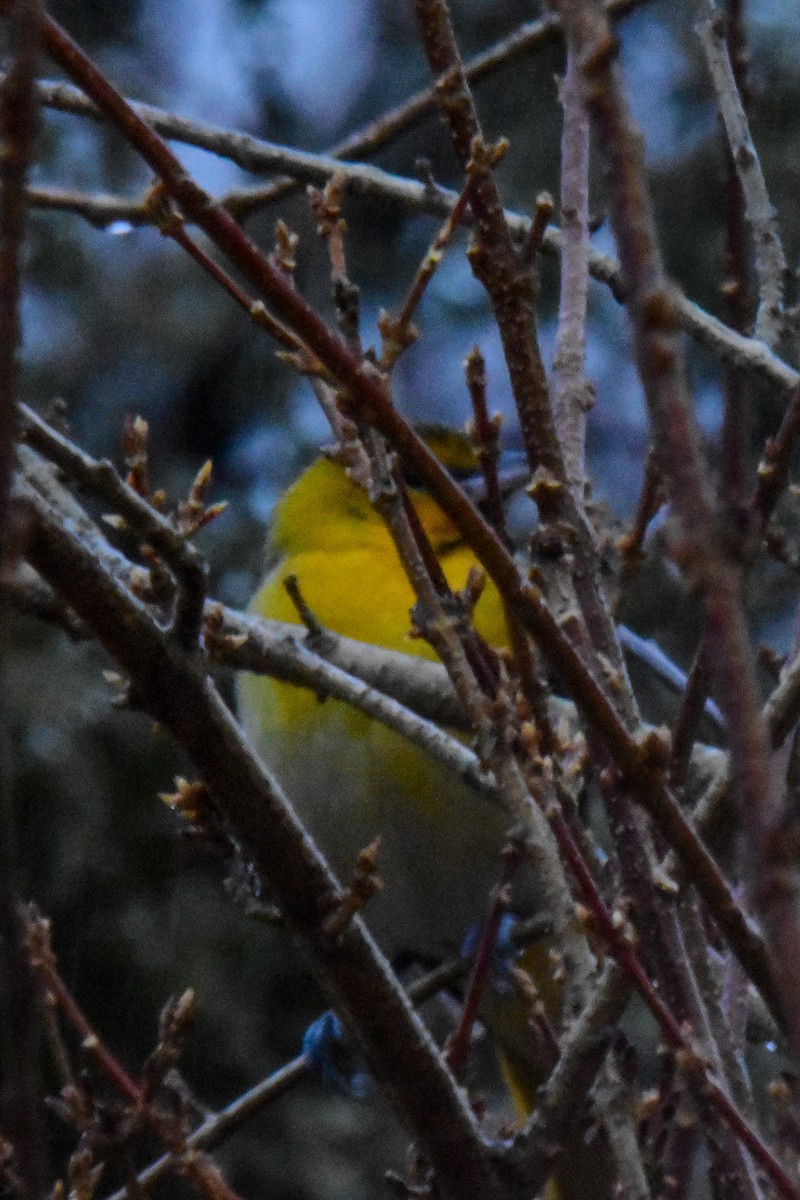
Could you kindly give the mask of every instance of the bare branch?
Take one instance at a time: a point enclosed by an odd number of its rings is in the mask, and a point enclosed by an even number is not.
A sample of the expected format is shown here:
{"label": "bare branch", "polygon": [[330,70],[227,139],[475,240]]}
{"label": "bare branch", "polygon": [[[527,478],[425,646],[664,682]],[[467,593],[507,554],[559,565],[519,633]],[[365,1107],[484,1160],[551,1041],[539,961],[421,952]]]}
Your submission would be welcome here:
{"label": "bare branch", "polygon": [[[279,169],[292,174],[297,181],[323,184],[339,171],[354,193],[394,200],[408,210],[446,218],[458,202],[459,194],[443,187],[432,190],[430,186],[363,164],[347,164],[332,158],[283,147],[239,133],[178,118],[159,109],[130,102],[134,111],[149,118],[153,128],[162,130],[167,136],[185,126],[188,143],[222,154],[246,168],[251,161],[255,170]],[[675,296],[676,317],[681,328],[724,361],[763,377],[784,392],[794,389],[800,382],[800,375],[759,340],[741,335],[676,291]],[[136,224],[147,223],[144,201],[72,193],[53,188],[31,190],[32,202],[53,210],[74,211],[101,227],[119,219]],[[589,248],[589,274],[608,286],[617,299],[624,300],[625,288],[619,266],[612,258]],[[95,108],[78,89],[61,84],[42,84],[43,103],[65,90],[70,111],[94,116]],[[504,214],[515,243],[522,244],[530,232],[531,218],[509,211]],[[549,254],[561,254],[564,236],[558,228],[548,227],[543,234],[542,249]],[[156,221],[153,212],[148,221]]]}
{"label": "bare branch", "polygon": [[76,480],[91,488],[92,492],[109,504],[138,532],[144,532],[154,549],[163,555],[181,583],[173,624],[173,631],[180,644],[189,649],[197,646],[201,625],[207,578],[207,565],[192,545],[170,520],[157,513],[148,502],[122,481],[112,464],[92,459],[40,418],[27,405],[19,405],[20,425],[27,442],[51,461],[62,467]]}
{"label": "bare branch", "polygon": [[[627,978],[639,993],[656,1019],[667,1043],[680,1053],[682,1069],[701,1095],[709,1101],[720,1118],[766,1171],[780,1194],[790,1200],[798,1200],[800,1189],[791,1179],[771,1150],[731,1099],[706,1058],[693,1044],[687,1025],[677,1019],[665,1002],[663,996],[647,976],[625,922],[615,919],[604,902],[596,885],[582,865],[580,855],[570,854],[570,864],[575,873],[579,888],[596,924],[596,929]],[[562,837],[569,842],[569,834],[562,829],[558,840],[564,845]]]}
{"label": "bare branch", "polygon": [[[267,622],[234,615],[234,628],[249,628],[250,653],[243,660],[238,647],[233,646],[233,656],[225,651],[225,642],[237,640],[228,620],[222,628],[223,613],[221,608],[206,610],[206,644],[212,654],[216,651],[222,661],[238,660],[237,665],[253,666],[253,641],[257,646],[255,660],[259,668],[277,677],[288,678],[287,663],[291,662],[291,682],[310,688],[319,694],[341,699],[408,739],[434,759],[451,770],[472,788],[497,802],[497,786],[491,775],[483,770],[476,754],[431,721],[423,718],[386,694],[328,662],[303,645],[298,627],[285,626],[283,634],[269,636]],[[392,676],[396,680],[399,674],[410,675],[408,656],[396,655],[392,659],[407,659],[396,664],[399,671]],[[381,674],[385,686],[391,666],[384,652],[384,668]],[[323,631],[321,645],[327,653],[326,635]],[[278,653],[270,654],[274,646]],[[311,646],[318,640],[312,637]],[[415,687],[420,691],[418,678]]]}
{"label": "bare branch", "polygon": [[[369,1063],[408,1122],[449,1195],[482,1197],[497,1195],[497,1182],[471,1113],[390,970],[357,918],[333,939],[324,932],[325,918],[336,905],[340,890],[279,789],[246,743],[206,674],[82,542],[79,529],[57,511],[31,486],[20,480],[16,493],[31,522],[27,555],[40,574],[58,589],[134,683],[139,704],[173,734],[250,850],[271,891],[301,939],[327,993],[365,1049]],[[441,1119],[429,1121],[433,1109]]]}
{"label": "bare branch", "polygon": [[728,724],[740,818],[748,834],[748,855],[743,865],[753,900],[767,930],[772,952],[772,970],[793,1049],[800,1054],[800,963],[789,948],[800,940],[795,881],[783,861],[776,842],[781,814],[770,776],[766,732],[760,716],[753,666],[741,603],[738,572],[727,559],[719,538],[711,491],[700,453],[699,435],[690,409],[671,292],[663,275],[642,159],[641,135],[633,123],[614,62],[615,45],[600,7],[589,0],[566,0],[559,8],[581,49],[591,112],[595,118],[611,181],[612,222],[625,275],[630,285],[630,304],[636,356],[673,506],[682,523],[680,553],[684,566],[700,584],[704,600],[709,651],[714,662],[721,706]]}
{"label": "bare branch", "polygon": [[439,103],[461,166],[472,182],[470,201],[476,221],[468,256],[473,273],[486,290],[499,331],[523,440],[534,482],[531,492],[543,520],[560,523],[576,561],[569,584],[575,593],[585,630],[579,636],[600,685],[615,693],[627,720],[635,720],[635,701],[626,676],[626,668],[600,582],[594,534],[569,484],[537,333],[533,265],[516,251],[492,171],[504,150],[501,143],[494,147],[486,145],[445,0],[416,0],[417,17],[431,72],[439,77]]}
{"label": "bare branch", "polygon": [[[201,125],[152,106],[129,101],[139,114],[158,132],[168,139],[190,144],[230,158],[247,170],[286,170],[293,178],[277,181],[271,185],[270,195],[262,197],[260,204],[290,195],[298,188],[301,179],[295,172],[274,164],[270,165],[258,158],[259,140]],[[430,115],[436,108],[436,94],[434,86],[423,89],[399,105],[350,135],[331,149],[328,158],[349,160],[368,158]],[[560,34],[560,21],[557,14],[548,14],[544,18],[524,23],[511,33],[466,62],[467,76],[471,83],[477,83],[518,58],[547,44]],[[44,106],[94,119],[102,119],[102,113],[81,90],[60,82],[41,81],[38,86],[40,103]],[[608,0],[609,18],[619,20],[645,0]]]}
{"label": "bare branch", "polygon": [[[189,1155],[194,1151],[214,1149],[270,1104],[312,1073],[313,1068],[307,1055],[301,1054],[255,1085],[223,1109],[209,1117],[186,1139],[184,1154]],[[145,1193],[168,1174],[179,1171],[181,1155],[168,1153],[153,1162],[136,1176],[136,1186]],[[126,1187],[111,1194],[106,1200],[127,1200],[131,1191]]]}
{"label": "bare branch", "polygon": [[556,422],[563,451],[569,484],[579,506],[583,503],[586,418],[594,400],[593,388],[585,375],[586,321],[588,290],[589,223],[589,118],[583,92],[583,82],[573,47],[568,38],[566,75],[561,82],[561,101],[564,113],[561,162],[561,223],[563,240],[559,316],[553,365],[554,409]]}
{"label": "bare branch", "polygon": [[543,600],[538,588],[521,578],[517,565],[494,533],[424,443],[394,409],[382,380],[368,363],[359,362],[346,345],[312,312],[284,274],[269,263],[243,234],[238,225],[191,180],[163,142],[136,116],[119,94],[51,19],[45,19],[42,33],[48,48],[99,104],[164,181],[165,187],[187,216],[201,226],[254,286],[262,290],[341,388],[343,405],[379,430],[409,465],[460,530],[495,582],[508,606],[536,639],[629,783],[637,800],[656,820],[670,844],[678,849],[727,940],[767,998],[775,1003],[763,943],[740,909],[725,880],[664,783],[665,747],[659,738],[629,727],[617,709],[618,692],[613,701]]}
{"label": "bare branch", "polygon": [[699,18],[697,28],[713,83],[733,162],[738,174],[745,200],[745,210],[755,249],[755,269],[758,282],[759,302],[754,334],[772,348],[776,347],[781,337],[784,317],[784,287],[787,274],[787,264],[780,240],[775,209],[771,204],[755,146],[750,135],[749,126],[736,82],[724,34],[724,17],[711,0],[698,0]]}
{"label": "bare branch", "polygon": [[535,1112],[512,1146],[511,1158],[519,1163],[530,1191],[536,1193],[552,1170],[551,1147],[561,1143],[576,1117],[575,1097],[585,1095],[602,1064],[608,1045],[609,1031],[618,1021],[628,1003],[630,987],[623,971],[616,962],[607,962],[584,1009],[569,1026],[561,1042],[559,1058],[546,1086],[542,1089]]}
{"label": "bare branch", "polygon": [[[189,1154],[194,1150],[214,1150],[251,1119],[306,1078],[314,1069],[307,1055],[301,1054],[266,1077],[222,1109],[208,1117],[186,1138],[185,1153]],[[419,1005],[463,977],[468,969],[468,960],[462,955],[443,963],[413,982],[407,990],[413,1005]],[[179,1166],[179,1156],[171,1153],[162,1156],[138,1174],[136,1184],[145,1191]],[[540,917],[516,924],[512,937],[513,945],[521,948],[538,940],[550,930]],[[128,1189],[122,1189],[108,1196],[106,1200],[127,1200]]]}

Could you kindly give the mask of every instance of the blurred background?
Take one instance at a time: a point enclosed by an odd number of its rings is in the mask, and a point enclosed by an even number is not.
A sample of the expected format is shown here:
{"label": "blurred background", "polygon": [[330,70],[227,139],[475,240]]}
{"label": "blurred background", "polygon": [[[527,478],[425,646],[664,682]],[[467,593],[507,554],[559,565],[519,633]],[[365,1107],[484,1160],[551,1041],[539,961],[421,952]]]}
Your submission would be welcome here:
{"label": "blurred background", "polygon": [[[198,994],[198,1020],[183,1069],[201,1102],[219,1107],[298,1051],[301,1034],[322,1003],[287,934],[250,921],[224,896],[220,863],[183,834],[175,817],[156,799],[187,766],[143,718],[114,710],[102,654],[30,620],[18,620],[8,669],[20,846],[26,890],[51,918],[62,971],[104,1038],[134,1074],[156,1041],[157,1015],[166,997],[191,985]],[[245,606],[257,578],[274,499],[328,435],[310,388],[277,360],[272,344],[178,248],[151,228],[96,228],[74,216],[33,212],[29,220],[24,317],[24,397],[40,409],[61,398],[76,440],[92,453],[120,461],[123,419],[139,413],[150,422],[152,483],[179,498],[206,457],[215,460],[214,499],[227,498],[230,509],[199,539],[210,563],[215,597]],[[319,152],[428,82],[410,4],[365,0],[60,0],[50,9],[128,96],[195,118]],[[693,28],[693,5],[672,1],[644,3],[618,26],[629,95],[643,131],[664,252],[670,271],[693,300],[723,316],[725,172],[713,100]],[[286,1197],[370,1196],[383,1191],[382,1172],[401,1161],[403,1143],[377,1094],[367,1102],[333,1100],[320,1086],[308,1084],[246,1128],[220,1155],[232,1185],[244,1193]],[[463,423],[470,416],[461,362],[475,343],[487,357],[490,405],[507,416],[507,441],[515,437],[509,385],[483,293],[473,279],[457,236],[417,315],[422,336],[398,367],[396,399],[412,418]],[[798,261],[800,154],[800,10],[791,0],[760,0],[747,6],[751,122],[792,270]],[[588,366],[598,392],[589,425],[589,461],[596,496],[623,522],[633,514],[648,440],[640,388],[631,362],[624,314],[601,284],[591,285]],[[529,213],[542,189],[558,197],[562,52],[553,41],[480,83],[476,94],[487,137],[508,136],[512,147],[498,175],[508,207]],[[397,306],[438,225],[434,219],[407,215],[396,205],[347,201],[349,270],[361,290],[364,345],[377,344],[376,315]],[[147,171],[114,133],[79,117],[44,111],[34,183],[138,197],[151,183]],[[695,614],[674,579],[655,560],[643,570],[624,618],[686,665],[698,636]],[[317,310],[332,316],[328,270],[303,194],[248,219],[248,233],[270,247],[279,215],[300,235],[297,282]],[[456,0],[453,9],[464,55],[476,52],[538,13],[538,5],[516,0]],[[441,184],[460,184],[447,136],[435,115],[376,160],[398,174],[418,177],[423,157]],[[794,577],[771,567],[750,596],[757,635],[781,653],[791,644]],[[696,407],[713,459],[722,407],[718,364],[692,345],[689,358]],[[217,195],[258,181],[201,150],[174,147],[200,184]],[[546,361],[552,359],[558,279],[554,262],[544,263],[538,316]],[[754,446],[778,421],[777,399],[752,390]],[[593,199],[597,249],[614,252],[604,217],[603,180],[597,171]],[[53,1117],[54,1162],[73,1143]]]}

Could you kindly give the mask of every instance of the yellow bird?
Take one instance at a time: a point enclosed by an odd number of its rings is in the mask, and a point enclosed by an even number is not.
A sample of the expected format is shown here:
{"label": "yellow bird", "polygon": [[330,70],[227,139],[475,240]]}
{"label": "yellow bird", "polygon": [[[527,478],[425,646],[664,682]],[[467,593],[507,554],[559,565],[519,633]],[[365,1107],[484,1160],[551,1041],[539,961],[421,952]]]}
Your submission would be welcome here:
{"label": "yellow bird", "polygon": [[[379,873],[384,885],[365,908],[364,917],[386,954],[395,961],[405,953],[433,960],[458,951],[469,931],[484,919],[490,890],[500,877],[501,853],[509,827],[508,815],[397,734],[339,700],[321,700],[310,691],[265,677],[245,676],[240,681],[240,712],[250,739],[281,784],[342,882],[351,878],[358,853],[380,835]],[[251,603],[251,612],[296,624],[298,613],[284,585],[287,576],[296,576],[303,598],[323,626],[348,637],[423,658],[436,657],[425,641],[410,634],[410,610],[416,601],[387,528],[364,491],[335,459],[321,457],[290,487],[277,506],[271,537],[274,565]],[[493,999],[488,1006],[498,1017],[504,1072],[518,1115],[528,1112],[547,1067],[533,1038],[528,1039],[527,1010],[521,1001]],[[463,589],[475,558],[455,526],[426,492],[410,487],[410,497],[452,590]],[[431,448],[455,477],[477,472],[477,458],[469,440],[454,431],[426,431]],[[508,644],[501,597],[489,582],[476,605],[473,622],[481,636],[495,648]],[[558,990],[547,977],[547,947],[536,946],[522,960],[556,1010]],[[567,1185],[561,1196],[579,1195]]]}
{"label": "yellow bird", "polygon": [[[280,782],[342,881],[350,880],[358,852],[380,835],[379,873],[385,886],[369,903],[364,917],[387,955],[394,959],[406,952],[433,959],[458,950],[470,928],[483,918],[490,888],[498,879],[508,816],[400,736],[339,700],[320,701],[314,693],[264,677],[244,676],[240,684],[240,708],[249,738]],[[410,611],[416,600],[388,530],[362,488],[350,480],[341,463],[323,456],[302,474],[277,505],[270,543],[277,561],[252,602],[250,611],[283,621],[298,622],[297,611],[283,584],[287,576],[296,576],[302,596],[322,625],[350,638],[431,660],[436,656],[424,639],[411,637]],[[411,488],[410,497],[452,589],[463,589],[475,558],[449,519],[426,493]],[[475,626],[489,644],[500,647],[508,641],[499,595],[489,583],[475,608]],[[444,430],[429,434],[432,447],[453,473],[476,469],[476,457],[467,438]]]}

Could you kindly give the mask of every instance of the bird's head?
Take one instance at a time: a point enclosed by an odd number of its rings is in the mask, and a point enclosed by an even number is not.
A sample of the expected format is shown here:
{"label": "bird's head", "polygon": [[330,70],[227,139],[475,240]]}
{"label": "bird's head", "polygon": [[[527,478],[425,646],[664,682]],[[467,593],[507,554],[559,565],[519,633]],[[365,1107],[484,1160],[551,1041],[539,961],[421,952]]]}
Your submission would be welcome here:
{"label": "bird's head", "polygon": [[[384,522],[362,487],[351,479],[343,463],[334,456],[321,455],[290,487],[276,508],[272,533],[272,544],[283,555],[318,549],[332,550],[370,544],[387,537]],[[441,425],[426,425],[418,431],[442,464],[473,498],[479,501],[482,482],[478,455],[471,439],[457,430]],[[461,536],[444,512],[411,472],[403,471],[411,499],[433,548],[439,550],[461,543]],[[517,487],[521,481],[518,471],[514,479]]]}

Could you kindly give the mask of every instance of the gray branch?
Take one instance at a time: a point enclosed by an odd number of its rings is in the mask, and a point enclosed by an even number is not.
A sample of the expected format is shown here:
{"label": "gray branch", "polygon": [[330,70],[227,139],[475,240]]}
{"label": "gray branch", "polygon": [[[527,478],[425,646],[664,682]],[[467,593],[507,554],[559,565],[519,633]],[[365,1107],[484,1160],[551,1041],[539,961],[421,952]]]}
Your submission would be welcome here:
{"label": "gray branch", "polygon": [[759,297],[754,334],[772,348],[777,346],[782,332],[784,313],[784,284],[787,274],[787,265],[779,234],[776,211],[770,201],[760,163],[736,82],[724,34],[723,15],[711,0],[698,0],[699,19],[697,29],[715,91],[732,161],[744,196],[746,217],[752,235]]}
{"label": "gray branch", "polygon": [[[458,199],[458,193],[396,175],[363,163],[348,163],[329,156],[295,150],[217,126],[191,121],[153,106],[132,102],[133,109],[164,136],[217,153],[250,171],[279,173],[322,186],[336,173],[340,173],[353,193],[393,200],[409,210],[445,218]],[[684,331],[718,357],[736,367],[762,375],[782,391],[790,391],[800,385],[800,374],[776,355],[762,340],[742,336],[677,291],[674,296],[677,321]],[[100,226],[122,219],[144,224],[144,201],[72,194],[75,204],[70,208],[69,193],[48,187],[38,194],[43,207],[77,212]],[[41,104],[95,119],[100,117],[95,107],[78,88],[62,83],[40,82],[39,93]],[[614,259],[589,248],[589,274],[607,285],[618,300],[626,298],[620,266]],[[505,213],[513,237],[522,244],[532,225],[529,218],[515,212]],[[563,236],[560,230],[551,226],[545,232],[541,248],[552,255],[562,253]],[[32,205],[37,205],[37,191],[31,194]]]}

